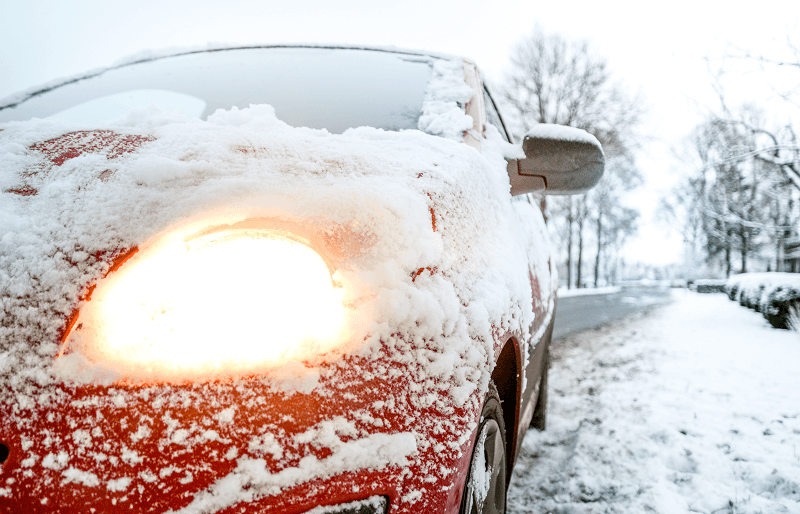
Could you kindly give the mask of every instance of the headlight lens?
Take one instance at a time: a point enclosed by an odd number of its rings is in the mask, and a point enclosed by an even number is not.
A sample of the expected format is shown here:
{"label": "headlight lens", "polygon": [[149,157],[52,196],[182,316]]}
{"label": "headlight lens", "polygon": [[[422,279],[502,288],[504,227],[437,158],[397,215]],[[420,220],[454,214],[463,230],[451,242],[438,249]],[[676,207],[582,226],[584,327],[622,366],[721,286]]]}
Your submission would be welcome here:
{"label": "headlight lens", "polygon": [[346,339],[346,308],[342,303],[343,290],[335,286],[326,262],[311,248],[277,232],[231,229],[187,239],[175,237],[142,252],[101,283],[82,310],[67,343],[95,363],[117,368],[130,378],[155,376],[170,379],[192,379],[223,374],[246,374],[294,360],[305,360],[333,349]]}

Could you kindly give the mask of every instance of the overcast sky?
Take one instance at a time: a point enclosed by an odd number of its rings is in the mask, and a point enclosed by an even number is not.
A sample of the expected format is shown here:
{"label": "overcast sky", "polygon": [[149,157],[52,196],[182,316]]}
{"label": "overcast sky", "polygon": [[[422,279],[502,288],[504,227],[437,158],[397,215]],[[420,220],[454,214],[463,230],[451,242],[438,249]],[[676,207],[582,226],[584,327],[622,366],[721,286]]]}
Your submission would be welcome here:
{"label": "overcast sky", "polygon": [[[225,43],[323,42],[386,45],[445,52],[471,57],[480,65],[490,83],[501,82],[511,49],[538,24],[546,31],[590,41],[607,60],[616,78],[643,94],[651,110],[644,132],[650,139],[638,161],[648,181],[630,201],[642,211],[640,235],[627,246],[628,259],[667,264],[681,259],[680,238],[667,227],[652,221],[654,207],[685,166],[673,156],[673,150],[707,110],[716,104],[705,58],[710,57],[714,67],[727,47],[777,54],[789,33],[800,39],[800,1],[721,2],[717,1],[626,2],[437,0],[386,2],[371,0],[218,1],[198,0],[116,2],[92,0],[55,1],[3,0],[0,4],[0,98],[50,80],[110,64],[123,57],[143,50]],[[775,96],[758,72],[742,77],[728,77],[726,84],[735,100],[762,101]]]}

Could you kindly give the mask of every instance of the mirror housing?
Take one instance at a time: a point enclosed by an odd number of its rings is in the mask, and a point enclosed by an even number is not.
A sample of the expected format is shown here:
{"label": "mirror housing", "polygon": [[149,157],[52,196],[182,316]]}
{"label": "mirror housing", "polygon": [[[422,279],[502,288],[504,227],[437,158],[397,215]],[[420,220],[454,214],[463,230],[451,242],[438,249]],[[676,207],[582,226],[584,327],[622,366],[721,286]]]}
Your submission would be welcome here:
{"label": "mirror housing", "polygon": [[605,160],[601,145],[594,136],[582,130],[566,126],[546,124],[537,124],[525,136],[521,145],[525,155],[524,159],[509,160],[507,168],[511,184],[511,192],[512,196],[533,192],[542,192],[546,194],[559,195],[581,194],[586,192],[597,184],[603,175]]}

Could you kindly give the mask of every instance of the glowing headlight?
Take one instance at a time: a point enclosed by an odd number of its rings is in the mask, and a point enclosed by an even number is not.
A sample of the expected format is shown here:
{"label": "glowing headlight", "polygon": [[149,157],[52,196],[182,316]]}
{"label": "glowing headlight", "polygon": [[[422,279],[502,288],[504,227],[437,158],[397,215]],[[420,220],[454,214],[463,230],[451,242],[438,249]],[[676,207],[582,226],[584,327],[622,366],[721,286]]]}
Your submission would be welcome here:
{"label": "glowing headlight", "polygon": [[142,252],[101,283],[81,311],[68,343],[91,361],[119,368],[128,376],[160,376],[190,378],[226,373],[241,374],[293,360],[303,360],[331,350],[345,340],[346,308],[342,303],[342,289],[335,287],[325,261],[312,248],[276,233],[231,229],[187,240],[178,238]]}

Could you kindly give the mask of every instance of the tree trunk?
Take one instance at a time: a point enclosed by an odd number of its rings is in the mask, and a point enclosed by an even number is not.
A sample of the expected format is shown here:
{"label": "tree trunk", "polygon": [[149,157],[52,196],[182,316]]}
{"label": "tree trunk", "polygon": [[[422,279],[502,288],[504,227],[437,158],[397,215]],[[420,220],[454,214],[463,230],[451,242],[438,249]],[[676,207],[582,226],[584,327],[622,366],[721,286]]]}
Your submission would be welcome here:
{"label": "tree trunk", "polygon": [[577,270],[577,276],[576,287],[580,289],[582,285],[582,261],[583,239],[583,234],[582,230],[583,226],[583,218],[582,216],[578,218],[577,226],[578,228],[578,247]]}
{"label": "tree trunk", "polygon": [[741,258],[741,273],[747,273],[747,265],[748,243],[748,235],[746,229],[742,228],[740,233],[741,247],[741,252],[740,250]]}
{"label": "tree trunk", "polygon": [[568,226],[567,255],[567,287],[568,289],[572,288],[572,257],[573,235],[573,225],[574,221],[573,204],[572,198],[569,198],[568,203],[568,214],[567,218]]}
{"label": "tree trunk", "polygon": [[594,272],[594,287],[597,288],[598,286],[600,270],[600,264],[602,248],[602,213],[599,211],[597,221],[597,249],[595,261]]}
{"label": "tree trunk", "polygon": [[[775,238],[776,242],[775,255],[775,271],[780,273],[781,269],[781,249],[783,244],[783,240],[785,232],[783,231],[778,231]],[[776,208],[774,220],[775,225],[781,225],[781,218],[780,201],[777,199],[775,199],[775,204]]]}
{"label": "tree trunk", "polygon": [[726,275],[729,279],[731,272],[731,246],[730,242],[731,236],[731,230],[726,230],[725,253]]}

